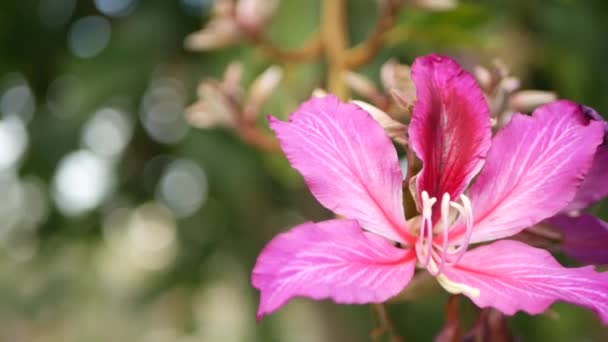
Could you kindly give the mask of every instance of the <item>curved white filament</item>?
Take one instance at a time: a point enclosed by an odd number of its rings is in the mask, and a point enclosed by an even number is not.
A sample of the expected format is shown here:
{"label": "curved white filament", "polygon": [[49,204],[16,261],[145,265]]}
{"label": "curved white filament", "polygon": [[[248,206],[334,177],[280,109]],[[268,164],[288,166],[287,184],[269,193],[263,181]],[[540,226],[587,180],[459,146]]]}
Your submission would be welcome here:
{"label": "curved white filament", "polygon": [[461,195],[460,198],[462,202],[462,205],[454,202],[450,203],[452,207],[459,211],[459,214],[463,219],[465,223],[466,229],[465,235],[462,243],[457,249],[453,251],[448,253],[450,257],[454,257],[455,259],[449,260],[449,264],[453,265],[459,262],[462,257],[467,250],[469,246],[470,241],[473,229],[473,212],[470,200],[465,195]]}
{"label": "curved white filament", "polygon": [[[453,201],[452,202],[449,193],[444,193],[441,202],[441,226],[443,237],[442,245],[439,246],[434,243],[434,235],[432,217],[432,210],[434,205],[438,200],[434,197],[430,197],[426,191],[423,191],[421,195],[422,209],[422,215],[420,229],[416,249],[418,259],[423,267],[426,267],[433,276],[439,276],[443,271],[446,265],[453,265],[459,262],[463,255],[468,249],[473,229],[473,212],[470,200],[464,195],[460,195],[461,204]],[[449,250],[450,246],[449,238],[450,228],[450,214],[452,208],[458,211],[458,217],[464,221],[466,229],[463,241],[457,248],[452,251]],[[432,259],[434,267],[428,267]]]}
{"label": "curved white filament", "polygon": [[[422,203],[422,214],[421,225],[419,233],[419,237],[416,250],[418,258],[424,268],[429,264],[432,252],[433,244],[432,209],[433,205],[436,203],[437,199],[434,197],[430,198],[427,192],[423,191],[421,195]],[[424,247],[425,234],[427,239],[427,248],[426,255],[422,255],[422,250],[425,246]]]}
{"label": "curved white filament", "polygon": [[449,236],[449,226],[450,204],[450,196],[448,193],[444,193],[441,204],[441,213],[442,225],[443,239],[440,257],[440,262],[438,268],[436,272],[431,272],[433,276],[437,276],[442,273],[447,257],[448,242]]}

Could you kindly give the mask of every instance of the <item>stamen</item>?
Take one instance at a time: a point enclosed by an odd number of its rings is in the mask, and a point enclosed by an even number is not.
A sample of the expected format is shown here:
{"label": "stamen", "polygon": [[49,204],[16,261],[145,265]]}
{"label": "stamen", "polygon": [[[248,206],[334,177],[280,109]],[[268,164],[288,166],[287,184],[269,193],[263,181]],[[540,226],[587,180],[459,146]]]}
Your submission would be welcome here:
{"label": "stamen", "polygon": [[427,230],[427,254],[424,263],[424,267],[428,266],[429,262],[433,252],[433,229],[432,225],[431,216],[427,217],[429,218],[425,218]]}
{"label": "stamen", "polygon": [[[422,199],[422,215],[421,224],[417,246],[416,250],[418,255],[418,259],[422,260],[422,264],[425,268],[429,263],[431,256],[433,244],[432,209],[437,200],[435,197],[429,198],[428,192],[423,191],[421,195]],[[425,233],[427,236],[428,243],[426,256],[421,255],[422,249],[424,247],[424,243]]]}
{"label": "stamen", "polygon": [[442,273],[447,257],[448,242],[449,236],[448,237],[449,229],[449,224],[450,204],[451,202],[449,193],[444,193],[441,204],[441,212],[442,224],[443,236],[442,247],[441,251],[440,262],[436,276]]}
{"label": "stamen", "polygon": [[473,213],[471,203],[469,199],[464,194],[460,196],[461,202],[462,200],[462,205],[455,202],[451,202],[450,205],[459,211],[460,216],[464,219],[466,227],[465,235],[463,241],[461,245],[453,251],[448,253],[450,257],[455,257],[455,259],[449,260],[448,264],[451,265],[458,263],[468,248],[470,241],[473,229]]}

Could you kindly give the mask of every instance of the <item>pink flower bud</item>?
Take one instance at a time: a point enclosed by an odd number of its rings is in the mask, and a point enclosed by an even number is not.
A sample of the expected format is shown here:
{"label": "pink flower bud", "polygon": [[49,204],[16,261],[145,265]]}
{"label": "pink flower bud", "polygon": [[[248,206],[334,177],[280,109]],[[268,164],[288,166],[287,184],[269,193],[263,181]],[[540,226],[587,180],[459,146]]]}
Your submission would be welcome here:
{"label": "pink flower bud", "polygon": [[279,0],[239,0],[236,7],[236,17],[241,27],[256,32],[260,31],[272,16],[276,10]]}
{"label": "pink flower bud", "polygon": [[387,113],[376,107],[366,102],[358,100],[350,101],[355,104],[364,110],[371,115],[373,119],[377,121],[391,138],[392,139],[401,144],[406,144],[406,138],[407,126],[397,121],[390,117]]}
{"label": "pink flower bud", "polygon": [[556,100],[557,98],[556,94],[552,92],[547,91],[535,90],[524,90],[515,93],[510,97],[509,102],[509,107],[516,111],[521,112],[531,112],[536,108],[542,105]]}
{"label": "pink flower bud", "polygon": [[238,115],[234,107],[230,102],[228,97],[217,83],[210,81],[205,81],[200,84],[198,88],[199,101],[190,106],[186,111],[186,118],[191,125],[200,128],[227,127],[235,127]]}
{"label": "pink flower bud", "polygon": [[400,64],[395,60],[390,60],[384,64],[381,69],[381,79],[385,90],[391,93],[397,104],[404,108],[410,107],[414,102],[416,98],[416,93],[413,81],[412,82],[410,67],[406,65]]}
{"label": "pink flower bud", "polygon": [[346,82],[349,87],[362,96],[369,99],[381,96],[377,88],[372,81],[367,78],[363,75],[352,72],[347,72],[346,77]]}
{"label": "pink flower bud", "polygon": [[248,118],[252,118],[257,115],[262,105],[277,87],[282,77],[283,72],[281,68],[277,66],[272,66],[267,69],[254,80],[249,90],[249,95],[244,108],[245,108],[244,113]]}
{"label": "pink flower bud", "polygon": [[240,31],[235,21],[229,18],[212,19],[205,28],[190,34],[186,38],[184,44],[187,49],[196,51],[218,49],[236,43],[240,38]]}
{"label": "pink flower bud", "polygon": [[491,73],[489,70],[482,66],[475,66],[473,69],[473,73],[477,81],[484,91],[488,91],[492,86],[493,82],[493,78]]}

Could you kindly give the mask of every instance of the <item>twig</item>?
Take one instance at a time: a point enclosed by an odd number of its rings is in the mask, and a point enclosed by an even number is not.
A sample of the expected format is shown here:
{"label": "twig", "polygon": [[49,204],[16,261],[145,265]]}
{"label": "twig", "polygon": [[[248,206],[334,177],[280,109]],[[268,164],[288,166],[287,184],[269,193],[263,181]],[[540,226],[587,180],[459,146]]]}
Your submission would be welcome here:
{"label": "twig", "polygon": [[278,140],[264,133],[255,126],[247,124],[241,124],[237,126],[236,132],[239,136],[244,141],[265,151],[270,152],[277,153],[281,153],[280,144],[279,146]]}
{"label": "twig", "polygon": [[241,28],[249,42],[270,58],[282,63],[300,63],[312,61],[316,59],[321,55],[322,49],[322,44],[320,34],[316,33],[311,37],[300,47],[296,49],[285,49],[279,47],[264,36],[256,32],[252,32],[241,25]]}
{"label": "twig", "polygon": [[393,324],[383,304],[371,304],[371,308],[376,312],[379,321],[379,325],[371,332],[370,336],[373,341],[380,341],[382,336],[388,333],[394,342],[399,342],[403,340],[398,336],[396,332]]}
{"label": "twig", "polygon": [[362,66],[370,62],[380,50],[384,41],[384,35],[392,26],[399,8],[401,5],[401,1],[393,0],[385,0],[381,7],[379,17],[373,31],[365,41],[347,51],[346,60],[346,66],[350,69],[354,69]]}
{"label": "twig", "polygon": [[348,90],[345,80],[345,66],[346,53],[348,44],[345,27],[345,0],[324,0],[322,4],[321,31],[323,47],[328,63],[328,73],[327,86],[328,90],[343,100],[348,99]]}

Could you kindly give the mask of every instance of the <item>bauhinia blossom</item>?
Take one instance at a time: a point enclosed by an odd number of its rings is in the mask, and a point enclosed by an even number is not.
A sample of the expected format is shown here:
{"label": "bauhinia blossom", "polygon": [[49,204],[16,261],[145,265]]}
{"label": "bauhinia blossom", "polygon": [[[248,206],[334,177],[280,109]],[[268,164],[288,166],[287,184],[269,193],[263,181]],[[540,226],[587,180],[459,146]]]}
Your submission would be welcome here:
{"label": "bauhinia blossom", "polygon": [[513,240],[502,240],[557,214],[570,203],[591,165],[594,155],[604,136],[603,124],[586,116],[582,107],[569,101],[557,101],[537,109],[532,116],[516,114],[508,124],[492,138],[488,107],[474,78],[450,58],[433,55],[417,59],[411,68],[417,96],[409,129],[410,143],[424,166],[416,178],[416,198],[421,213],[407,221],[402,204],[402,176],[396,150],[379,124],[358,105],[342,103],[332,95],[304,102],[285,123],[271,117],[270,122],[291,165],[302,174],[311,192],[321,204],[343,219],[304,223],[274,238],[262,251],[253,270],[252,285],[261,291],[258,319],[276,310],[293,297],[307,297],[319,300],[329,298],[339,303],[376,303],[385,301],[405,289],[417,266],[428,270],[448,292],[464,294],[480,307],[493,307],[509,316],[520,310],[533,314],[544,312],[554,301],[566,301],[592,309],[608,325],[608,273],[597,273],[593,267],[563,268],[548,252]]}

